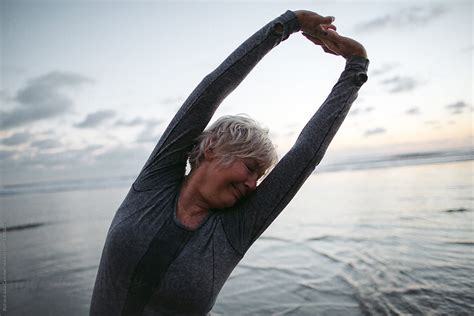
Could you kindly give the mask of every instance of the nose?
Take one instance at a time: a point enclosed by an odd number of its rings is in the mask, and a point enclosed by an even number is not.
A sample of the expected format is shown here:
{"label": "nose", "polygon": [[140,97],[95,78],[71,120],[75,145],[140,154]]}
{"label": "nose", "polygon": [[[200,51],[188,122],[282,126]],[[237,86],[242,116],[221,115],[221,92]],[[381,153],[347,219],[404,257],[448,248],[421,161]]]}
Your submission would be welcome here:
{"label": "nose", "polygon": [[254,172],[252,175],[248,176],[244,184],[249,192],[250,192],[256,189],[256,188],[258,177]]}

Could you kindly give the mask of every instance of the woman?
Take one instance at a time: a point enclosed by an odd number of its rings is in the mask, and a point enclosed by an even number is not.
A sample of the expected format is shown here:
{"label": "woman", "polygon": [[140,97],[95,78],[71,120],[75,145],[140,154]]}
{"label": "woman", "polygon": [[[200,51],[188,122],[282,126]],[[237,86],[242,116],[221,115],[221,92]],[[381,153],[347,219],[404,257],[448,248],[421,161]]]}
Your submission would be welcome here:
{"label": "woman", "polygon": [[[324,17],[309,11],[288,11],[258,31],[233,52],[219,67],[207,76],[190,95],[169,125],[117,212],[110,227],[102,255],[91,304],[91,315],[204,315],[211,310],[220,290],[234,268],[249,248],[286,206],[321,159],[356,97],[360,87],[367,79],[366,73],[368,62],[365,50],[358,42],[336,34],[332,17]],[[347,59],[346,68],[328,98],[306,125],[294,146],[257,187],[257,181],[274,163],[276,156],[266,132],[248,117],[224,117],[203,133],[205,127],[220,103],[245,77],[264,55],[280,42],[301,29],[307,38],[328,53],[341,55]],[[193,168],[187,177],[185,172],[188,157]]]}

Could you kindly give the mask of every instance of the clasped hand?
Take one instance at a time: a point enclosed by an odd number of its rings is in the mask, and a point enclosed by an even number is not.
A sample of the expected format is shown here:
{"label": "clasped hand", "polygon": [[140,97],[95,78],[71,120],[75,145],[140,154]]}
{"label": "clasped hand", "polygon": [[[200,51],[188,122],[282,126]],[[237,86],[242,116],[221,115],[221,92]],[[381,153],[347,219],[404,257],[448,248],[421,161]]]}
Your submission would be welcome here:
{"label": "clasped hand", "polygon": [[353,39],[339,35],[336,30],[336,26],[332,24],[334,22],[335,18],[331,16],[324,17],[314,12],[303,10],[294,11],[294,12],[301,27],[302,34],[309,40],[315,44],[322,47],[325,52],[335,55],[340,55],[347,59],[351,56],[358,56],[367,58],[367,54],[363,45]]}

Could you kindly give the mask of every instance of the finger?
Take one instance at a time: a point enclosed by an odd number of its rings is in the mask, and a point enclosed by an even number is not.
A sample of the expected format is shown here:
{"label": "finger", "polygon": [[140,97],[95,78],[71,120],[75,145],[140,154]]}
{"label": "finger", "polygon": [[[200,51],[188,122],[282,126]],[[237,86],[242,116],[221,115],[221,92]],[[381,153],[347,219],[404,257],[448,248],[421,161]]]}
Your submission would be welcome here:
{"label": "finger", "polygon": [[320,46],[324,46],[324,42],[323,44],[320,40],[312,38],[308,38],[308,40],[309,40],[315,44],[316,45]]}
{"label": "finger", "polygon": [[[321,40],[312,36],[309,34],[303,32],[302,34],[309,40],[316,44],[317,45],[321,46],[324,52],[329,53],[335,55],[339,55],[339,54],[332,50],[328,48],[326,44]],[[334,43],[333,45],[335,45]]]}
{"label": "finger", "polygon": [[320,24],[331,24],[335,21],[335,17],[331,16],[327,16],[322,18]]}
{"label": "finger", "polygon": [[316,27],[309,32],[308,31],[304,32],[309,35],[313,38],[318,38],[320,39],[327,35],[327,30],[322,26],[324,25],[317,25]]}
{"label": "finger", "polygon": [[339,54],[331,50],[325,46],[322,46],[322,49],[327,53],[332,54],[338,56]]}
{"label": "finger", "polygon": [[306,38],[315,44],[315,45],[322,46],[326,46],[325,43],[318,39],[313,37],[308,37]]}
{"label": "finger", "polygon": [[306,37],[311,40],[315,40],[316,41],[321,42],[318,38],[308,33],[304,32],[302,34]]}
{"label": "finger", "polygon": [[303,33],[312,37],[312,38],[316,38],[321,36],[323,31],[320,25],[316,25],[315,27],[308,29],[304,30]]}
{"label": "finger", "polygon": [[317,45],[329,47],[333,51],[337,50],[339,46],[337,42],[334,42],[328,38],[328,32],[324,30],[319,37],[316,37],[312,35],[307,33],[302,32],[304,36],[315,44]]}
{"label": "finger", "polygon": [[309,40],[313,42],[313,43],[317,45],[322,45],[320,46],[324,45],[322,41],[317,38],[312,36],[309,34],[303,32],[302,34]]}
{"label": "finger", "polygon": [[326,38],[322,38],[321,40],[323,43],[325,47],[334,52],[337,54],[340,54],[340,48],[338,43],[331,40],[325,37]]}
{"label": "finger", "polygon": [[325,30],[331,29],[336,31],[337,27],[335,25],[331,24],[327,25],[329,24],[322,24],[321,27],[324,31]]}
{"label": "finger", "polygon": [[335,43],[338,43],[342,41],[342,40],[346,38],[338,34],[335,30],[329,29],[325,30],[324,39],[326,39],[330,40]]}

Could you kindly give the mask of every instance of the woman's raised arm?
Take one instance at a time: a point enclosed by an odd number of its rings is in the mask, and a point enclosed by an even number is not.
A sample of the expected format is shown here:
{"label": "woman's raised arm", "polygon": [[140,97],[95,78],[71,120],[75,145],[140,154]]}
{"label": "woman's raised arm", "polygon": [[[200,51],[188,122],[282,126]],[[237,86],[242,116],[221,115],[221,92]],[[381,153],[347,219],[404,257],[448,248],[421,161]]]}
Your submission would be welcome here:
{"label": "woman's raised arm", "polygon": [[337,55],[347,56],[346,66],[338,81],[325,101],[304,127],[295,144],[251,195],[236,208],[223,213],[222,217],[225,229],[235,249],[243,254],[277,217],[291,200],[322,159],[328,147],[345,118],[357,96],[358,91],[367,79],[366,73],[369,62],[363,46],[354,40],[340,36],[335,31],[325,28],[322,33],[311,39],[315,44],[320,45],[329,53]]}
{"label": "woman's raised arm", "polygon": [[[169,185],[181,180],[184,175],[188,151],[192,148],[194,139],[203,131],[217,108],[226,96],[232,92],[242,81],[260,60],[274,47],[294,33],[300,30],[299,18],[291,11],[287,12],[270,22],[258,31],[237,48],[224,62],[208,75],[200,83],[186,100],[165,131],[145,165],[133,186],[135,190],[151,190],[156,189],[157,179],[164,185]],[[324,22],[332,19],[325,18]]]}

